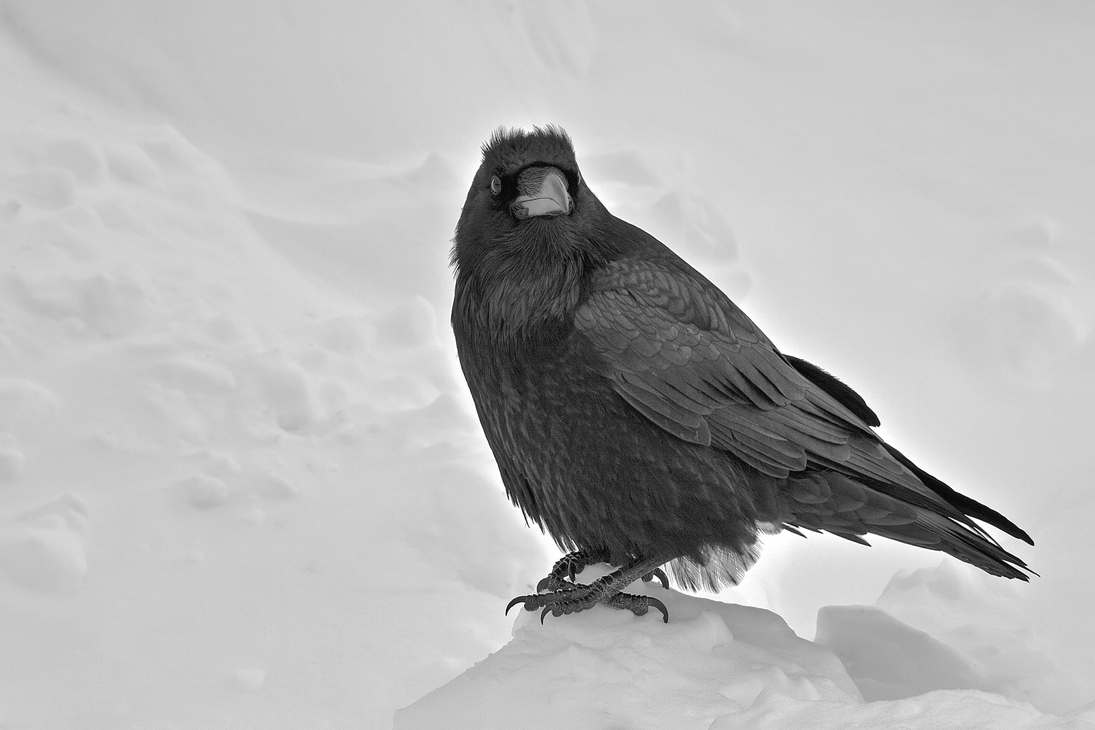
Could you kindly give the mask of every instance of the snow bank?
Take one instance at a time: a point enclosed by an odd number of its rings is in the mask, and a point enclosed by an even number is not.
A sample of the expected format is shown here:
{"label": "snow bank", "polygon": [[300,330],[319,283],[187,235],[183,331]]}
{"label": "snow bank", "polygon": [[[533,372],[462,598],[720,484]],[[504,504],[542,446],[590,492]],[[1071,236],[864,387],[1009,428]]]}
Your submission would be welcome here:
{"label": "snow bank", "polygon": [[[797,637],[780,617],[767,610],[706,600],[638,583],[630,589],[662,598],[671,612],[669,625],[652,615],[641,617],[603,607],[539,624],[539,612],[523,612],[515,620],[512,641],[455,679],[395,714],[395,730],[412,730],[441,727],[472,730],[568,727],[641,730],[811,727],[816,729],[887,728],[909,730],[951,728],[1017,730],[1024,728],[1095,728],[1095,705],[1068,718],[1045,715],[1030,705],[998,695],[966,689],[941,690],[890,701],[866,702],[837,657],[818,644]],[[952,651],[922,635],[911,642],[906,631],[894,628],[895,620],[877,619],[856,635],[870,646],[885,637],[896,650],[886,654],[875,652],[879,665],[864,663],[863,670],[891,674],[941,671],[935,682],[965,688],[972,676],[955,671],[961,664]]]}
{"label": "snow bank", "polygon": [[[420,296],[376,297],[370,305],[340,293],[265,240],[253,225],[256,203],[246,201],[228,172],[169,125],[134,121],[93,103],[69,104],[64,89],[6,55],[13,87],[0,147],[0,545],[0,725],[16,727],[224,726],[302,727],[317,723],[382,728],[396,708],[449,679],[505,639],[494,609],[514,590],[518,563],[548,560],[507,509],[470,415],[453,395],[458,389],[434,305]],[[416,169],[356,167],[337,184],[391,190]],[[345,276],[367,290],[390,274],[368,257]],[[281,220],[296,220],[298,237],[321,225],[305,205],[280,208]],[[470,531],[446,529],[449,524],[480,526]]]}
{"label": "snow bank", "polygon": [[461,728],[558,727],[561,722],[575,727],[680,728],[708,728],[714,719],[753,705],[761,695],[773,691],[805,701],[862,701],[858,691],[832,653],[796,636],[779,616],[762,609],[731,605],[693,597],[649,585],[637,584],[629,590],[656,596],[667,604],[671,620],[667,625],[652,613],[642,617],[603,607],[557,619],[549,615],[541,626],[538,612],[521,611],[514,624],[511,642],[443,687],[396,714],[395,729],[439,727]]}
{"label": "snow bank", "polygon": [[828,606],[819,611],[815,641],[836,653],[867,700],[905,698],[931,690],[957,688],[986,690],[1031,704],[1045,712],[1066,713],[1076,708],[1076,700],[1090,693],[1084,678],[1065,667],[1022,609],[1023,586],[999,580],[953,561],[943,561],[937,567],[900,572],[892,579],[874,606]]}

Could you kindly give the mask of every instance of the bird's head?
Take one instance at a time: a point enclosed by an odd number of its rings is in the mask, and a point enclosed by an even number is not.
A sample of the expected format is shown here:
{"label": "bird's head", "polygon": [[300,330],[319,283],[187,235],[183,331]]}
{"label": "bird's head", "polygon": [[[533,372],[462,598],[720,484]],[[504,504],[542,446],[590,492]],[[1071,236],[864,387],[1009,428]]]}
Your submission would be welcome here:
{"label": "bird's head", "polygon": [[515,264],[520,261],[546,263],[552,258],[565,259],[582,252],[589,253],[588,236],[582,235],[601,206],[582,180],[570,138],[561,128],[549,125],[532,131],[499,129],[483,147],[483,159],[470,188],[456,231],[452,258],[459,271],[488,261],[495,265]]}

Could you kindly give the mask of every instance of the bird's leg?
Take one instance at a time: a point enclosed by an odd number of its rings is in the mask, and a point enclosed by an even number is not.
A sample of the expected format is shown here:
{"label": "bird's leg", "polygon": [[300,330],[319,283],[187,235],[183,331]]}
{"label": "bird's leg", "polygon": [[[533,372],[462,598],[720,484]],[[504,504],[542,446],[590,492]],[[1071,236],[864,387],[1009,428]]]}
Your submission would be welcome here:
{"label": "bird's leg", "polygon": [[654,572],[665,561],[660,559],[634,559],[625,566],[589,584],[578,585],[559,580],[559,585],[548,592],[516,597],[507,605],[506,612],[519,603],[523,603],[525,610],[531,611],[542,608],[541,623],[549,611],[554,617],[583,611],[599,603],[603,603],[614,608],[631,610],[637,616],[645,615],[651,605],[663,613],[663,621],[668,622],[668,610],[660,600],[646,596],[621,593],[622,589],[636,580]]}
{"label": "bird's leg", "polygon": [[[568,582],[575,583],[576,575],[584,570],[584,568],[597,563],[607,563],[610,558],[606,551],[592,550],[579,550],[569,553],[556,562],[548,576],[541,580],[537,586],[537,592],[542,592],[546,590],[554,590]],[[655,578],[661,582],[664,588],[669,589],[669,583],[666,573],[659,567],[641,577],[644,582],[649,582]]]}
{"label": "bird's leg", "polygon": [[570,584],[574,584],[576,574],[581,572],[584,568],[597,563],[606,562],[609,558],[607,552],[595,550],[579,550],[567,554],[556,562],[548,576],[541,580],[537,586],[537,592],[548,590],[555,590],[566,584],[568,579]]}

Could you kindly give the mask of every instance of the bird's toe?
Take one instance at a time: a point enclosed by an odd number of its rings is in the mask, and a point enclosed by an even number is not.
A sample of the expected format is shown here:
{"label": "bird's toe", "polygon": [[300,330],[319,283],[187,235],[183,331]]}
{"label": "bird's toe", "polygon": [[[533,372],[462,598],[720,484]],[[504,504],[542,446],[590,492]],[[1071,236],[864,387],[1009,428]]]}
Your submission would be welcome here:
{"label": "bird's toe", "polygon": [[657,568],[642,577],[643,582],[649,582],[656,578],[660,581],[665,589],[669,588],[668,578],[665,572],[661,568]]}

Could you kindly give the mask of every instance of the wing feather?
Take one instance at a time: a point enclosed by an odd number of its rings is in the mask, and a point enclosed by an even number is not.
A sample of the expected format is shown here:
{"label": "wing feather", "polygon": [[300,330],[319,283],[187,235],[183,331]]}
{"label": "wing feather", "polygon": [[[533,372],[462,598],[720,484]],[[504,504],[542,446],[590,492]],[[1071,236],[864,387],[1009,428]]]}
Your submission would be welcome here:
{"label": "wing feather", "polygon": [[[850,460],[849,432],[870,432],[868,426],[855,414],[804,377],[776,349],[750,319],[710,284],[648,261],[625,261],[612,264],[601,274],[575,319],[577,330],[591,343],[616,391],[645,416],[679,438],[727,450],[765,472],[781,476],[804,469],[815,456],[844,463]],[[894,462],[880,451],[870,456]],[[874,465],[875,472],[888,473],[887,466]]]}
{"label": "wing feather", "polygon": [[880,440],[871,428],[879,419],[853,390],[811,363],[784,356],[736,305],[699,274],[675,259],[623,259],[607,265],[595,279],[575,318],[576,331],[591,345],[602,372],[619,395],[652,422],[682,440],[727,451],[762,473],[790,481],[786,496],[793,502],[790,526],[829,532],[860,543],[862,534],[873,533],[921,546],[943,550],[996,574],[1025,579],[1022,561],[1006,552],[971,517],[977,517],[1029,542],[1029,537],[998,513],[954,491],[921,470]]}
{"label": "wing feather", "polygon": [[728,451],[764,473],[783,478],[813,466],[886,484],[892,496],[929,508],[968,524],[970,520],[929,488],[883,447],[861,414],[874,416],[858,397],[838,391],[839,399],[801,374],[741,310],[701,276],[667,263],[624,259],[610,264],[596,278],[574,321],[579,332],[591,344],[616,392],[643,415],[679,439]]}

